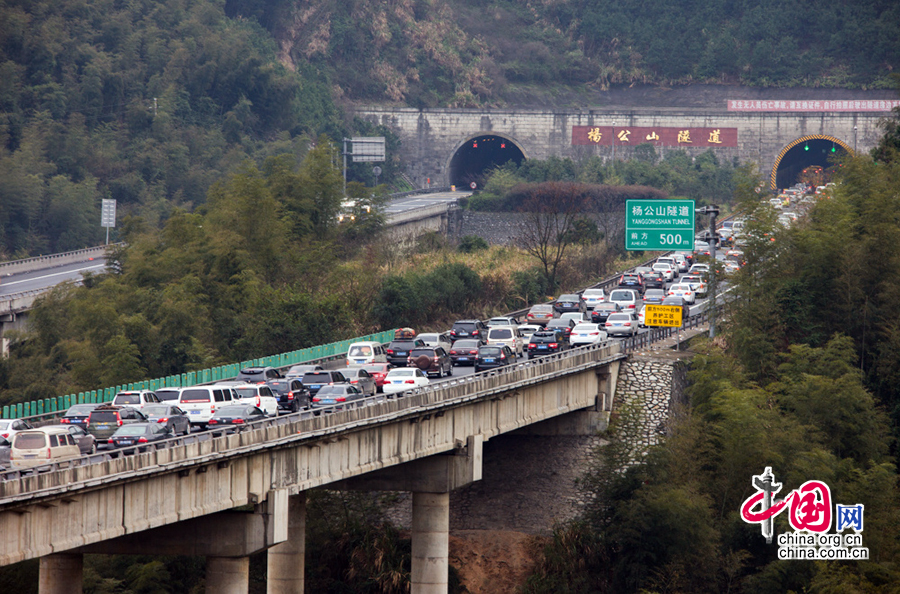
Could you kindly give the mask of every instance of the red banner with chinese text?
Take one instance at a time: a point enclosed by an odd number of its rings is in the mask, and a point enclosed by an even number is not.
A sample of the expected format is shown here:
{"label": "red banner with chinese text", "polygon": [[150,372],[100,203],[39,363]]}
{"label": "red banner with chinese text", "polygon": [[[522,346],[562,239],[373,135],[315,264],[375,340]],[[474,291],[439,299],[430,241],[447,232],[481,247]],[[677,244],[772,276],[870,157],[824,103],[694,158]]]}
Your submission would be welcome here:
{"label": "red banner with chinese text", "polygon": [[657,146],[702,147],[737,147],[737,128],[655,127],[591,126],[572,126],[572,145],[584,145],[619,146],[636,146],[643,143],[650,143]]}

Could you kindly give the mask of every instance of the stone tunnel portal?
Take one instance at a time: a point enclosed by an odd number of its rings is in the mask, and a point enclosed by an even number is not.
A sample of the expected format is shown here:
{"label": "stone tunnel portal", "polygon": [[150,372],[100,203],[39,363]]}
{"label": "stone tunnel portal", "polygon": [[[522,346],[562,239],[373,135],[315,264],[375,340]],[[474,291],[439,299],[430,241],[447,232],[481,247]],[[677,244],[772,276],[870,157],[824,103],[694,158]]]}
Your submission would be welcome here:
{"label": "stone tunnel portal", "polygon": [[474,137],[466,142],[456,150],[450,162],[449,171],[450,184],[460,187],[469,187],[474,182],[479,189],[483,188],[487,170],[503,165],[511,161],[519,165],[525,160],[525,156],[521,149],[512,141],[499,135],[487,134]]}
{"label": "stone tunnel portal", "polygon": [[788,188],[800,181],[800,175],[803,170],[812,166],[819,166],[826,170],[836,165],[838,160],[850,152],[850,148],[839,139],[829,136],[816,135],[803,137],[796,140],[783,149],[776,160],[771,176],[771,189],[778,189]]}

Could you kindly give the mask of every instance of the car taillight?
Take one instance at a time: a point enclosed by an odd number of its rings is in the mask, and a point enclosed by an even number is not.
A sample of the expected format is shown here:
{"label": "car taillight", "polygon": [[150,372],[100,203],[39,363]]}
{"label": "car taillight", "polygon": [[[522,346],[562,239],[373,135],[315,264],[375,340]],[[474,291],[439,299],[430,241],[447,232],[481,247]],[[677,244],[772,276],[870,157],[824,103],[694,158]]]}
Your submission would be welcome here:
{"label": "car taillight", "polygon": [[556,342],[552,343],[549,343],[549,347],[552,348],[558,348],[558,343],[554,343]]}
{"label": "car taillight", "polygon": [[62,424],[68,424],[72,422],[70,420],[66,418],[63,418],[58,421]]}
{"label": "car taillight", "polygon": [[111,438],[109,438],[108,441],[109,444],[114,444],[114,440]]}
{"label": "car taillight", "polygon": [[219,422],[215,419],[211,419],[207,422],[210,424],[216,424]]}
{"label": "car taillight", "polygon": [[410,384],[414,384],[415,382],[414,380],[410,379],[407,380],[406,379],[404,383]]}
{"label": "car taillight", "polygon": [[534,314],[530,313],[528,313],[526,317],[529,318],[534,318]]}
{"label": "car taillight", "polygon": [[591,336],[595,336],[599,335],[599,332],[593,332],[588,334]]}
{"label": "car taillight", "polygon": [[212,405],[210,409],[211,413],[215,413],[215,409],[216,410],[214,405]]}
{"label": "car taillight", "polygon": [[316,396],[312,398],[313,402],[318,402],[320,401],[320,397]]}
{"label": "car taillight", "polygon": [[470,350],[469,353],[470,355],[474,355],[477,354],[477,350]]}
{"label": "car taillight", "polygon": [[144,437],[142,437],[138,439],[138,443],[146,443],[149,441]]}
{"label": "car taillight", "polygon": [[157,423],[166,423],[168,420],[168,418],[166,417],[164,417],[157,420]]}
{"label": "car taillight", "polygon": [[50,459],[51,457],[51,448],[48,447],[47,449],[47,453],[46,455],[47,459]]}
{"label": "car taillight", "polygon": [[346,400],[346,398],[342,396],[340,396],[335,398],[335,400],[338,402],[345,402]]}
{"label": "car taillight", "polygon": [[532,343],[529,343],[528,345],[528,349],[531,349],[529,350],[536,348],[536,345]]}
{"label": "car taillight", "polygon": [[472,333],[473,336],[475,336],[479,335],[479,330],[475,329]]}
{"label": "car taillight", "polygon": [[351,380],[350,384],[357,384],[358,382],[358,380]]}
{"label": "car taillight", "polygon": [[500,358],[501,359],[506,359],[505,354],[502,354]]}
{"label": "car taillight", "polygon": [[606,327],[611,327],[612,325],[612,323],[607,321],[605,324]]}
{"label": "car taillight", "polygon": [[433,359],[433,360],[435,363],[439,363],[439,357],[437,356],[436,355]]}
{"label": "car taillight", "polygon": [[624,326],[631,326],[631,322],[626,322],[625,321]]}
{"label": "car taillight", "polygon": [[288,400],[292,400],[296,397],[295,396],[294,392],[289,392],[288,395]]}
{"label": "car taillight", "polygon": [[123,421],[117,416],[117,424],[118,426],[122,426],[123,425]]}
{"label": "car taillight", "polygon": [[386,349],[386,353],[390,355],[392,355],[394,354],[394,350],[392,349]]}
{"label": "car taillight", "polygon": [[234,424],[241,424],[245,421],[244,420],[240,418],[235,418],[237,419],[233,419],[232,422]]}
{"label": "car taillight", "polygon": [[455,350],[451,350],[450,353],[452,355],[453,355],[457,354]]}

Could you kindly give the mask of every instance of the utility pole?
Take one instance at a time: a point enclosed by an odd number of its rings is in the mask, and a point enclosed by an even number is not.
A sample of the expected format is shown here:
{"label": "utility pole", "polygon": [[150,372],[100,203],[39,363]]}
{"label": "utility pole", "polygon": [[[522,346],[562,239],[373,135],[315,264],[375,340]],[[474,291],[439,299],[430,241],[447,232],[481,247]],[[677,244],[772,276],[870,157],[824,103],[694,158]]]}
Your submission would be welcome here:
{"label": "utility pole", "polygon": [[716,205],[711,205],[697,209],[697,214],[706,214],[710,216],[709,231],[709,237],[710,253],[712,261],[710,269],[710,291],[711,295],[708,302],[710,324],[709,337],[714,339],[715,335],[716,309],[716,251],[718,236],[716,232],[717,220],[720,208]]}

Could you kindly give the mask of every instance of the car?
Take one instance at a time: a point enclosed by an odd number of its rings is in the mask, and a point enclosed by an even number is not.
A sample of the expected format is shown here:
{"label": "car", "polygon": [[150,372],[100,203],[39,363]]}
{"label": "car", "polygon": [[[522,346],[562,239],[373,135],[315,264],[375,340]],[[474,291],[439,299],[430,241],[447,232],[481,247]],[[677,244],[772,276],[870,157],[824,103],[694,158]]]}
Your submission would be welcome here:
{"label": "car", "polygon": [[586,305],[578,294],[564,294],[559,296],[553,304],[554,310],[559,314],[570,312],[580,312],[585,313],[587,309]]}
{"label": "car", "polygon": [[607,303],[598,304],[591,313],[591,323],[604,323],[610,314],[620,312],[622,309],[618,303],[612,302],[605,302]]}
{"label": "car", "polygon": [[267,416],[263,410],[251,404],[233,404],[219,408],[209,421],[209,425],[214,428],[238,428],[253,422],[265,419]]}
{"label": "car", "polygon": [[452,340],[450,339],[449,332],[442,332],[440,333],[423,333],[418,335],[418,338],[424,342],[426,346],[433,346],[431,347],[439,346],[448,351],[452,345]]}
{"label": "car", "polygon": [[654,271],[659,272],[663,274],[666,282],[670,282],[674,280],[675,273],[672,264],[666,263],[655,263],[652,267]]}
{"label": "car", "polygon": [[497,326],[518,326],[518,322],[513,317],[495,317],[490,319],[487,323],[487,327],[489,328]]}
{"label": "car", "polygon": [[395,366],[401,367],[407,365],[410,351],[416,348],[426,347],[425,342],[417,338],[415,339],[401,339],[391,341],[386,350],[387,358],[387,362]]}
{"label": "car", "polygon": [[573,320],[576,324],[584,322],[589,321],[589,314],[581,312],[568,312],[560,315],[559,320]]}
{"label": "car", "polygon": [[681,251],[679,252],[675,252],[675,255],[680,255],[684,257],[688,267],[684,270],[688,270],[690,266],[694,263],[694,253],[690,251]]}
{"label": "car", "polygon": [[46,429],[61,428],[67,430],[74,440],[79,449],[81,454],[94,454],[97,450],[96,438],[92,435],[84,430],[79,424],[59,424],[57,425],[46,425],[39,428]]}
{"label": "car", "polygon": [[149,422],[140,410],[130,407],[122,407],[109,404],[103,404],[93,409],[90,413],[86,422],[85,429],[96,438],[99,447],[105,447],[108,440],[117,430],[126,425]]}
{"label": "car", "polygon": [[485,340],[487,331],[487,327],[481,320],[458,320],[453,325],[450,332],[451,340],[455,343],[456,340],[463,338],[472,338]]}
{"label": "car", "polygon": [[687,258],[682,254],[677,252],[672,254],[672,258],[674,259],[678,269],[679,273],[686,272],[689,268],[689,264]]}
{"label": "car", "polygon": [[562,331],[567,342],[573,328],[578,324],[573,320],[569,319],[567,320],[558,319],[550,321],[545,327],[545,330],[558,329]]}
{"label": "car", "polygon": [[508,346],[504,344],[496,345],[489,344],[479,348],[473,370],[477,373],[483,370],[506,366],[513,364],[516,360],[516,356]]}
{"label": "car", "polygon": [[182,388],[178,387],[169,387],[165,388],[160,388],[155,391],[160,404],[177,404],[179,399]]}
{"label": "car", "polygon": [[81,456],[81,450],[66,427],[57,426],[53,428],[32,428],[19,431],[12,436],[10,452],[10,466],[15,469],[19,469],[72,460]]}
{"label": "car", "polygon": [[684,299],[685,303],[692,304],[695,302],[695,294],[690,283],[677,283],[670,286],[668,293],[668,296],[678,296]]}
{"label": "car", "polygon": [[385,383],[383,387],[384,394],[395,394],[425,386],[430,383],[426,375],[421,369],[415,368],[396,368],[390,370],[385,378]]}
{"label": "car", "polygon": [[695,241],[694,246],[694,250],[693,250],[695,254],[700,254],[709,255],[710,251],[710,246],[708,242],[704,241]]}
{"label": "car", "polygon": [[542,326],[530,324],[519,325],[519,330],[522,335],[524,345],[527,345],[531,335],[535,332],[541,330]]}
{"label": "car", "polygon": [[544,355],[560,352],[567,348],[568,342],[563,332],[556,330],[542,330],[533,334],[528,345],[528,359]]}
{"label": "car", "polygon": [[135,446],[141,445],[164,440],[172,437],[166,426],[155,422],[140,422],[121,426],[108,438],[107,443],[109,448],[117,448]]}
{"label": "car", "polygon": [[573,347],[599,343],[607,339],[607,332],[598,323],[582,323],[575,326],[570,337],[570,342]]}
{"label": "car", "polygon": [[139,409],[151,404],[158,404],[159,400],[154,392],[147,390],[136,390],[132,391],[123,391],[116,394],[111,403],[117,406],[128,406]]}
{"label": "car", "polygon": [[191,429],[189,416],[183,410],[176,406],[169,404],[158,404],[145,407],[142,411],[146,417],[148,421],[165,425],[168,431],[174,435],[185,435],[189,434]]}
{"label": "car", "polygon": [[726,251],[725,258],[726,261],[732,261],[738,264],[738,266],[742,266],[746,264],[745,254],[742,250],[736,249],[733,249]]}
{"label": "car", "polygon": [[591,289],[585,289],[582,293],[581,297],[584,302],[587,309],[591,310],[599,303],[606,301],[606,293],[604,289],[600,288],[593,288]]}
{"label": "car", "polygon": [[666,285],[666,276],[660,271],[652,271],[644,275],[644,281],[645,291],[651,289],[664,289]]}
{"label": "car", "polygon": [[384,385],[386,376],[392,367],[389,363],[374,363],[361,366],[372,376],[375,381],[377,392],[381,392]]}
{"label": "car", "polygon": [[672,267],[673,275],[673,280],[678,278],[679,274],[679,267],[677,262],[673,256],[661,256],[656,259],[655,264],[668,264]]}
{"label": "car", "polygon": [[638,326],[637,322],[631,313],[616,313],[610,315],[604,325],[609,336],[620,336],[624,335],[631,336],[635,336],[638,331]]}
{"label": "car", "polygon": [[639,328],[643,328],[646,327],[645,322],[646,305],[642,305],[638,311],[636,316],[638,323]]}
{"label": "car", "polygon": [[324,367],[318,364],[301,364],[297,365],[291,366],[285,374],[285,378],[295,378],[302,377],[305,373],[324,370]]}
{"label": "car", "polygon": [[662,305],[671,305],[680,306],[682,309],[682,321],[686,320],[690,315],[690,306],[686,304],[683,298],[679,296],[668,296],[663,301]]}
{"label": "car", "polygon": [[343,369],[343,373],[351,385],[355,386],[366,395],[374,395],[377,390],[376,380],[370,373],[361,366],[354,366]]}
{"label": "car", "polygon": [[360,365],[377,362],[387,362],[387,355],[384,347],[381,343],[374,341],[362,341],[353,343],[348,348],[346,359],[346,365]]}
{"label": "car", "polygon": [[640,274],[626,273],[620,276],[618,283],[618,288],[625,288],[635,290],[638,294],[642,294],[644,291],[644,284],[642,276]]}
{"label": "car", "polygon": [[6,470],[10,465],[11,443],[7,439],[0,437],[0,470]]}
{"label": "car", "polygon": [[666,291],[663,289],[659,289],[656,288],[652,289],[648,289],[645,293],[643,297],[644,303],[661,304],[666,295]]}
{"label": "car", "polygon": [[268,416],[277,416],[279,408],[293,412],[297,412],[308,405],[308,391],[298,377],[287,380],[281,380],[289,383],[289,390],[283,394],[276,393],[268,384],[251,384],[247,383],[234,385],[232,388],[234,392],[233,404],[252,404],[263,410]]}
{"label": "car", "polygon": [[80,404],[76,404],[71,406],[59,420],[60,424],[68,424],[77,425],[83,427],[86,423],[89,413],[100,404],[95,403],[84,403]]}
{"label": "car", "polygon": [[328,385],[343,384],[349,384],[349,380],[339,371],[324,370],[320,371],[305,373],[302,380],[303,385],[309,390],[310,400],[316,395],[321,388]]}
{"label": "car", "polygon": [[[213,384],[211,385],[197,385],[182,389],[177,406],[188,414],[191,424],[205,429],[208,422],[218,408],[232,404],[238,398],[232,387],[239,384]],[[251,382],[261,384],[262,382]]]}
{"label": "car", "polygon": [[682,283],[686,283],[690,285],[694,291],[696,297],[705,298],[708,292],[708,287],[705,281],[701,275],[692,274],[685,275],[680,279]]}
{"label": "car", "polygon": [[525,341],[521,333],[518,325],[514,326],[503,326],[489,327],[487,338],[488,338],[487,345],[504,345],[508,346],[515,356],[523,356],[525,348]]}
{"label": "car", "polygon": [[449,352],[450,357],[453,365],[474,365],[474,361],[477,354],[478,348],[484,344],[481,340],[471,339],[463,339],[455,342]]}
{"label": "car", "polygon": [[277,369],[273,367],[248,367],[241,370],[235,380],[240,382],[253,383],[264,383],[270,380],[284,378],[283,374]]}
{"label": "car", "polygon": [[776,197],[774,198],[769,199],[768,203],[774,208],[780,210],[784,207],[784,201]]}
{"label": "car", "polygon": [[556,317],[556,312],[552,304],[538,304],[531,307],[529,311],[526,315],[526,321],[533,324],[543,325]]}
{"label": "car", "polygon": [[435,376],[442,378],[453,373],[453,368],[452,361],[448,353],[441,347],[432,347],[422,346],[414,349],[410,351],[407,365],[411,367],[416,367],[420,369],[430,376]]}
{"label": "car", "polygon": [[692,265],[689,271],[689,274],[693,275],[695,274],[708,275],[710,270],[709,264],[703,263],[697,263]]}
{"label": "car", "polygon": [[313,398],[311,404],[311,409],[327,408],[331,408],[344,403],[362,400],[368,396],[358,387],[351,384],[339,384],[323,387]]}
{"label": "car", "polygon": [[616,289],[610,293],[609,301],[612,302],[617,303],[624,312],[628,312],[629,310],[636,311],[638,304],[640,301],[640,297],[633,289]]}

